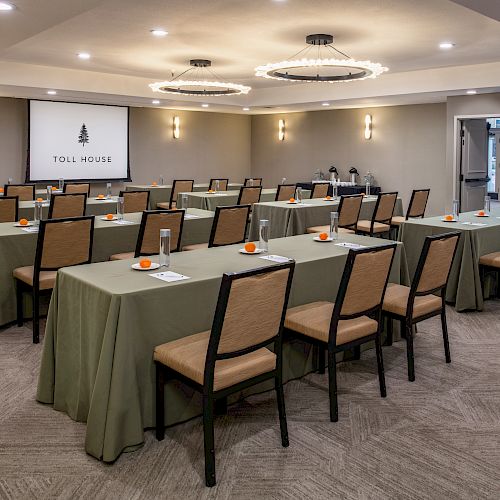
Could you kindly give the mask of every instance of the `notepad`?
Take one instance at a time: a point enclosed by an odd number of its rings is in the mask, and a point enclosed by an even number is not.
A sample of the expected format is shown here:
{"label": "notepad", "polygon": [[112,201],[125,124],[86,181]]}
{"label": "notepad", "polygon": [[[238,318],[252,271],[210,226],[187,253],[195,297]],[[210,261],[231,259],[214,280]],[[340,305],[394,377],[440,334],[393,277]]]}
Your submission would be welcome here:
{"label": "notepad", "polygon": [[200,218],[200,216],[191,214],[185,214],[184,218],[187,219],[193,219]]}
{"label": "notepad", "polygon": [[340,242],[335,244],[337,246],[339,246],[352,249],[357,249],[364,248],[367,246],[350,242]]}
{"label": "notepad", "polygon": [[30,233],[38,233],[39,231],[39,227],[37,226],[30,226],[28,227],[22,228],[22,232],[23,231]]}
{"label": "notepad", "polygon": [[132,221],[122,220],[121,220],[112,221],[112,222],[119,225],[125,225],[134,224],[136,223]]}
{"label": "notepad", "polygon": [[190,279],[190,277],[171,271],[164,271],[166,272],[161,272],[157,273],[149,274],[149,276],[168,282],[172,282]]}
{"label": "notepad", "polygon": [[267,260],[278,263],[285,263],[290,261],[291,260],[290,258],[277,255],[268,255],[259,257],[261,259]]}

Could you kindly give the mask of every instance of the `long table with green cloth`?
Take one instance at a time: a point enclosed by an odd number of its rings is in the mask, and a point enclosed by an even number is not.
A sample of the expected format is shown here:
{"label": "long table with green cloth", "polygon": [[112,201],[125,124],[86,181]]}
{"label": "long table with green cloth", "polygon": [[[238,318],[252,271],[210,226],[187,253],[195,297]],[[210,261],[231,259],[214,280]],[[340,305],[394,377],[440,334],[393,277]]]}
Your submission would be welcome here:
{"label": "long table with green cloth", "polygon": [[[33,265],[38,234],[25,232],[22,228],[16,227],[11,223],[0,223],[0,281],[2,285],[0,289],[0,326],[16,320],[16,306],[15,283],[12,273],[15,268]],[[93,262],[109,260],[110,255],[123,252],[134,251],[142,215],[141,213],[130,213],[125,215],[125,219],[134,223],[130,224],[120,225],[114,222],[101,220],[101,217],[96,217],[94,234],[93,255]],[[208,242],[214,214],[210,212],[196,209],[188,209],[183,228],[182,244],[185,245]]]}
{"label": "long table with green cloth", "polygon": [[[273,265],[255,255],[243,255],[238,252],[241,244],[180,253],[172,255],[170,270],[188,276],[187,280],[167,283],[142,272],[131,269],[132,260],[101,263],[65,268],[59,271],[48,314],[37,393],[37,401],[53,405],[54,409],[65,412],[74,420],[87,423],[85,449],[90,455],[111,463],[124,451],[134,451],[144,442],[144,429],[155,427],[155,375],[153,354],[154,346],[196,333],[210,330],[216,305],[222,274]],[[348,252],[347,248],[330,243],[316,243],[309,234],[270,241],[270,252],[296,260],[296,269],[288,306],[295,306],[314,301],[335,299]],[[201,404],[198,394],[179,383],[172,381],[166,385],[166,425],[174,424],[201,414]],[[286,343],[284,349],[284,379],[289,380],[303,375],[312,370],[312,353],[308,347],[298,341]],[[391,282],[399,283],[402,270],[406,266],[403,247],[399,242],[391,274]],[[343,240],[371,246],[385,245],[387,240],[346,234]],[[272,386],[262,386],[254,390],[266,390]]]}
{"label": "long table with green cloth", "polygon": [[446,296],[448,302],[455,303],[456,311],[475,310],[483,310],[483,291],[481,285],[479,269],[479,258],[483,255],[493,252],[500,251],[500,209],[493,209],[488,217],[477,217],[474,212],[461,213],[457,222],[444,222],[442,216],[408,220],[399,229],[399,240],[404,243],[408,259],[408,265],[410,276],[414,275],[425,237],[458,230],[462,233],[454,262],[450,275]]}
{"label": "long table with green cloth", "polygon": [[[293,204],[286,201],[261,203],[254,204],[248,239],[255,240],[259,240],[259,220],[266,219],[270,221],[270,238],[276,238],[304,234],[309,226],[330,225],[330,212],[337,211],[341,199],[337,198],[330,201],[326,201],[322,199],[308,199],[299,204]],[[364,197],[360,213],[360,219],[371,219],[374,210],[377,197],[368,197]],[[393,215],[403,215],[402,200],[398,197]]]}

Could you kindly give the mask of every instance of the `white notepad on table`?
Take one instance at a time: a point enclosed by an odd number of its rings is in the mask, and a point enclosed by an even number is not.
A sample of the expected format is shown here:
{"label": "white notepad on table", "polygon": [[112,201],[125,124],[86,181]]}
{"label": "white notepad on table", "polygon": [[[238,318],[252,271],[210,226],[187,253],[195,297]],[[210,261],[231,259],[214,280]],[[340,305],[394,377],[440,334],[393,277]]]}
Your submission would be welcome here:
{"label": "white notepad on table", "polygon": [[190,279],[190,277],[171,271],[164,271],[166,272],[161,272],[157,273],[149,274],[149,276],[168,282],[172,282]]}

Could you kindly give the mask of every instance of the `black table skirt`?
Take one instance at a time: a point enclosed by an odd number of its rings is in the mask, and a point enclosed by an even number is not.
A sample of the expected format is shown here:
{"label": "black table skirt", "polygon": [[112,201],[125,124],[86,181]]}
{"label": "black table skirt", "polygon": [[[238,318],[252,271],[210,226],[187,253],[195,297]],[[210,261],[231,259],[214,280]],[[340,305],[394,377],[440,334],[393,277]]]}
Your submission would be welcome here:
{"label": "black table skirt", "polygon": [[[365,193],[366,187],[361,185],[357,185],[355,186],[338,186],[337,192],[339,196]],[[300,182],[295,185],[304,189],[313,190],[313,182]],[[381,188],[377,186],[371,186],[371,194],[375,195],[381,193]],[[328,195],[332,196],[332,187],[330,184],[328,191]]]}

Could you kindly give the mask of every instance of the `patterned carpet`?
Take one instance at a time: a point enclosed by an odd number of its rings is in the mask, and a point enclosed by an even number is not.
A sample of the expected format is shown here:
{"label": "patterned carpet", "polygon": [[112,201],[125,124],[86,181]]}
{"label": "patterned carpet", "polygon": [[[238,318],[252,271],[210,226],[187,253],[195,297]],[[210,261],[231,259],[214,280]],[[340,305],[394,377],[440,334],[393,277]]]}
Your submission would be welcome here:
{"label": "patterned carpet", "polygon": [[438,320],[433,319],[421,324],[416,342],[416,383],[407,382],[404,341],[384,349],[388,394],[385,400],[379,398],[374,351],[364,353],[361,360],[340,365],[339,374],[340,421],[335,424],[328,422],[327,377],[314,374],[288,384],[285,392],[291,447],[281,449],[274,393],[261,394],[230,407],[227,416],[218,418],[216,427],[217,487],[209,489],[204,486],[202,432],[200,419],[169,429],[164,442],[158,443],[151,432],[147,432],[145,446],[137,452],[122,455],[113,466],[100,463],[83,452],[85,426],[34,400],[41,348],[31,344],[31,329],[12,328],[0,330],[0,498],[31,499],[105,499],[188,499],[192,498],[255,499],[500,499],[500,301],[487,301],[485,312],[460,314],[449,309],[449,324],[453,364],[445,365]]}

